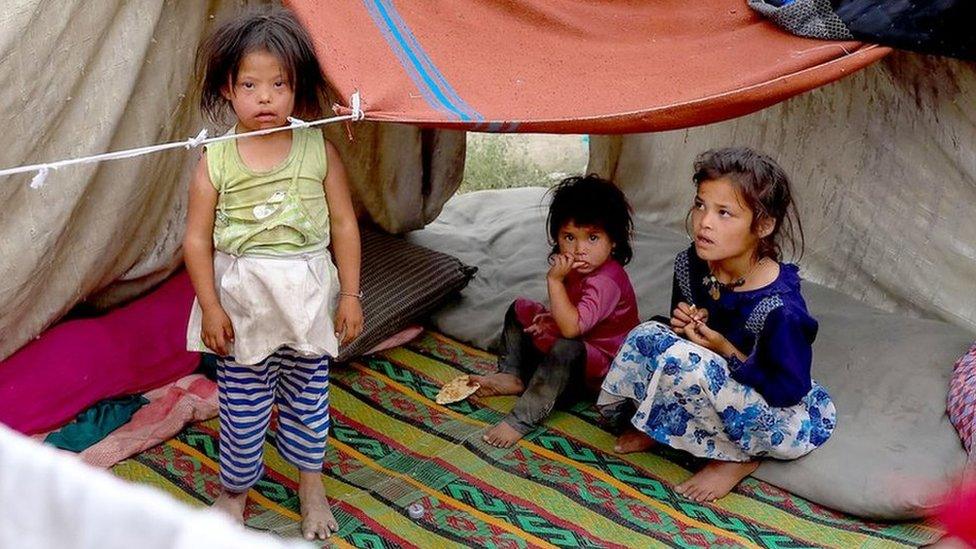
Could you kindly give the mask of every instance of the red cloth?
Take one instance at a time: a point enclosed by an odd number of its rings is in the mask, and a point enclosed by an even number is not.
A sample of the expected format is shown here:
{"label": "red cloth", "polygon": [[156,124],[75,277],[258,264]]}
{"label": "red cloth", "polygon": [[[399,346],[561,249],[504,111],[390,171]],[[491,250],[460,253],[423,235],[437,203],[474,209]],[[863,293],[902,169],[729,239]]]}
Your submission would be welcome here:
{"label": "red cloth", "polygon": [[183,270],[144,297],[96,318],[73,320],[56,325],[0,363],[0,422],[22,433],[31,434],[55,428],[69,421],[80,411],[103,399],[150,390],[192,373],[199,362],[199,355],[186,351],[186,327],[194,294],[188,275]]}
{"label": "red cloth", "polygon": [[861,43],[824,41],[793,36],[751,10],[744,0],[518,0],[470,0],[460,3],[450,0],[285,0],[312,35],[321,67],[345,105],[355,90],[360,90],[367,119],[482,131],[569,133],[617,133],[659,131],[706,124],[745,115],[852,73],[884,57],[891,49]]}
{"label": "red cloth", "polygon": [[959,538],[972,547],[976,547],[976,482],[970,484],[941,508],[937,516],[940,522],[945,526],[948,536]]}
{"label": "red cloth", "polygon": [[[564,280],[569,300],[578,309],[580,336],[586,347],[587,353],[585,380],[588,390],[598,392],[612,360],[628,334],[639,322],[636,297],[627,273],[619,263],[611,258],[593,272],[582,276],[572,271]],[[519,297],[515,303],[516,318],[523,327],[530,326],[537,315],[550,312],[543,304]],[[542,353],[548,353],[561,334],[553,321],[544,323],[545,330],[540,336],[533,336],[533,343]]]}
{"label": "red cloth", "polygon": [[156,445],[178,434],[188,423],[210,419],[218,415],[217,384],[200,374],[194,374],[149,392],[144,395],[150,402],[135,413],[129,422],[80,454],[81,459],[90,465],[106,468]]}

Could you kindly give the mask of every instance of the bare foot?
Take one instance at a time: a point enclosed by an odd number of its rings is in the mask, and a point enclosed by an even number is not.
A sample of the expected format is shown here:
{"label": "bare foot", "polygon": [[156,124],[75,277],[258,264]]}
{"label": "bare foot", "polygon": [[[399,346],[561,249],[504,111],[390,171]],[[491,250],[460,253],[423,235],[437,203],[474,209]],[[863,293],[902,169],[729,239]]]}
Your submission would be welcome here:
{"label": "bare foot", "polygon": [[631,426],[617,438],[614,448],[614,452],[618,454],[625,454],[646,451],[654,445],[655,441],[643,432]]}
{"label": "bare foot", "polygon": [[221,492],[213,504],[213,508],[228,514],[236,521],[240,523],[244,522],[243,516],[247,497],[247,492],[241,492],[239,493],[227,491],[226,489],[221,489]]}
{"label": "bare foot", "polygon": [[709,461],[704,467],[689,479],[675,487],[675,492],[691,500],[699,502],[710,502],[723,497],[729,493],[739,482],[758,468],[759,461],[741,462]]}
{"label": "bare foot", "polygon": [[481,387],[475,394],[480,397],[508,395],[520,395],[524,390],[524,385],[519,377],[511,374],[501,373],[497,373],[486,376],[481,376],[473,375],[469,377],[469,384],[479,383]]}
{"label": "bare foot", "polygon": [[502,421],[493,427],[483,436],[483,440],[490,445],[500,448],[509,448],[524,436],[507,423]]}
{"label": "bare foot", "polygon": [[299,488],[299,495],[302,520],[302,532],[305,539],[310,541],[318,539],[324,540],[328,538],[339,529],[326,496],[326,492],[319,472],[300,471]]}

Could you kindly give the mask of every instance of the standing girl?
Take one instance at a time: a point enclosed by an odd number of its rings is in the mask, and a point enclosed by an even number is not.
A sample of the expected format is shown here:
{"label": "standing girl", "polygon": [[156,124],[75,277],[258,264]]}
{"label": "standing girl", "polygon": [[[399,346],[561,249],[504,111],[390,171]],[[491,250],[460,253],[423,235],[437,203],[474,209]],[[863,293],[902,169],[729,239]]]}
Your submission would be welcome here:
{"label": "standing girl", "polygon": [[594,394],[598,392],[611,360],[629,330],[639,323],[635,293],[623,267],[632,257],[630,242],[632,227],[631,211],[624,195],[612,182],[591,176],[567,178],[554,188],[547,222],[552,246],[547,282],[551,311],[540,303],[520,298],[513,303],[505,317],[497,373],[487,376],[471,376],[471,383],[480,383],[479,396],[522,394],[508,415],[484,435],[484,440],[495,447],[509,447],[530,431],[549,414],[557,401],[568,388],[586,387]]}
{"label": "standing girl", "polygon": [[[337,152],[318,129],[296,129],[220,142],[208,146],[192,178],[184,249],[185,261],[197,295],[187,333],[189,350],[218,354],[221,493],[214,504],[242,521],[247,492],[263,475],[262,448],[273,405],[278,407],[277,451],[300,470],[299,492],[303,535],[308,539],[325,538],[338,529],[327,500],[321,474],[330,422],[328,393],[330,364],[339,347],[359,335],[363,322],[359,291],[360,239],[344,169]],[[233,134],[285,126],[293,113],[316,117],[326,87],[307,34],[289,12],[279,8],[245,14],[220,26],[201,47],[200,60],[204,74],[201,107],[218,124],[228,105],[236,117]]]}
{"label": "standing girl", "polygon": [[756,458],[797,459],[825,442],[834,428],[835,409],[825,389],[811,380],[812,345],[819,326],[809,314],[801,293],[797,266],[779,262],[781,238],[789,242],[795,253],[794,227],[802,235],[787,176],[770,157],[746,148],[728,148],[705,152],[696,159],[694,179],[697,191],[689,216],[694,244],[675,258],[670,327],[652,321],[640,325],[628,335],[605,380],[597,406],[610,420],[631,419],[632,428],[619,437],[615,450],[621,453],[645,450],[656,441],[711,461],[690,479],[676,487],[677,492],[697,501],[710,501],[722,497],[759,466]]}

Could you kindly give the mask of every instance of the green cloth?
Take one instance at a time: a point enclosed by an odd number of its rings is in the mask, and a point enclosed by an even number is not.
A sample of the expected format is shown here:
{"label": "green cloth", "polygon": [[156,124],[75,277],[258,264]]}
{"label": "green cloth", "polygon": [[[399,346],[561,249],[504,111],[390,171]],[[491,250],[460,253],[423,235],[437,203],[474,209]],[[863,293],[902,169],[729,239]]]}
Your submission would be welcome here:
{"label": "green cloth", "polygon": [[329,245],[329,216],[324,190],[324,182],[327,172],[327,161],[324,136],[318,128],[297,128],[292,131],[292,145],[288,156],[278,166],[266,171],[254,171],[247,166],[240,155],[236,139],[219,142],[207,146],[207,162],[210,179],[219,194],[213,236],[215,249],[236,256],[247,254],[281,256],[321,250]]}
{"label": "green cloth", "polygon": [[100,441],[116,429],[128,422],[136,411],[150,401],[141,395],[130,395],[111,399],[107,399],[99,402],[79,414],[74,420],[57,431],[50,434],[45,438],[45,442],[59,448],[75,452],[80,452]]}

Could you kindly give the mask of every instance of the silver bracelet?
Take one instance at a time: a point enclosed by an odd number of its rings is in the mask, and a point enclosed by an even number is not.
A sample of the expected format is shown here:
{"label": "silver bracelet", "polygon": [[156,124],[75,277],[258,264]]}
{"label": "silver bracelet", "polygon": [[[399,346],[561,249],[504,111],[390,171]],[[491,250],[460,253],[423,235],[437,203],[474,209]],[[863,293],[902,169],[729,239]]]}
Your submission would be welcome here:
{"label": "silver bracelet", "polygon": [[361,300],[363,297],[363,292],[361,291],[357,293],[345,292],[340,291],[338,295],[343,296],[354,297]]}

